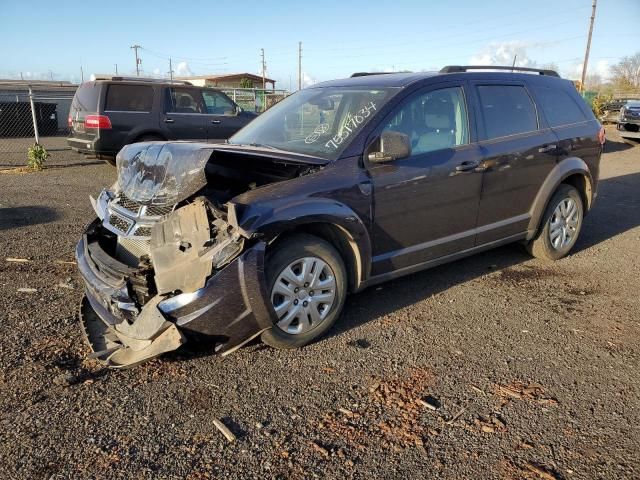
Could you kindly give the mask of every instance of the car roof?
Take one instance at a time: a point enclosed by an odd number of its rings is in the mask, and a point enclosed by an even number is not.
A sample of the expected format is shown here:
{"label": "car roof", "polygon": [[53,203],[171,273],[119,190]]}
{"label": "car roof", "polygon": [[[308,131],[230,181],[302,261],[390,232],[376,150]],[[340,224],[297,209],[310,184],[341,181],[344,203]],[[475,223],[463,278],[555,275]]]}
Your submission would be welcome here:
{"label": "car roof", "polygon": [[327,81],[316,84],[308,88],[341,87],[347,86],[352,87],[364,86],[369,87],[403,87],[420,80],[426,79],[438,75],[438,72],[401,73],[381,73],[362,74],[352,77]]}
{"label": "car roof", "polygon": [[636,107],[640,106],[640,100],[627,100],[626,103],[627,106],[631,106]]}
{"label": "car roof", "polygon": [[471,71],[467,72],[453,72],[449,73],[437,72],[395,73],[379,73],[355,74],[351,77],[322,82],[307,88],[346,87],[363,87],[372,88],[395,87],[404,87],[417,82],[430,79],[447,80],[462,80],[466,79],[483,80],[522,81],[548,83],[559,82],[572,83],[568,80],[548,75],[539,75],[527,73],[484,71]]}

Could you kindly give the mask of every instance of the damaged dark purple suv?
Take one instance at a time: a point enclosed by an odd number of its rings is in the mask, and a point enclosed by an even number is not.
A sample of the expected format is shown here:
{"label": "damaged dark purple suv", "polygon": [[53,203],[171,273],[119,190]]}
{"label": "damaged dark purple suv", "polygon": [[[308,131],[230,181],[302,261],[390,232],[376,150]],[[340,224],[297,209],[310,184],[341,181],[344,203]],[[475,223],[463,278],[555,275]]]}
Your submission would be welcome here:
{"label": "damaged dark purple suv", "polygon": [[127,145],[117,156],[118,182],[92,202],[97,216],[77,246],[77,262],[87,288],[81,307],[81,323],[95,356],[115,367],[129,366],[177,348],[190,337],[210,340],[218,353],[228,353],[258,336],[269,345],[281,348],[301,347],[323,335],[338,318],[348,292],[510,242],[522,241],[535,256],[553,260],[564,257],[575,244],[585,215],[595,199],[604,132],[571,83],[549,71],[511,72],[480,72],[468,67],[446,67],[438,73],[358,75],[301,90],[265,112],[223,145],[173,142],[153,142]]}

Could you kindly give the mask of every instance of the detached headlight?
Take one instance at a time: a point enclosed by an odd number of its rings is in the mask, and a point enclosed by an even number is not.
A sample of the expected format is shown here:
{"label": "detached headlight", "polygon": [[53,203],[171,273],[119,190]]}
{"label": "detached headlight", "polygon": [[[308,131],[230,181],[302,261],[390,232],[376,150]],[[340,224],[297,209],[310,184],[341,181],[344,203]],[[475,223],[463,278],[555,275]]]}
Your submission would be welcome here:
{"label": "detached headlight", "polygon": [[132,200],[145,205],[173,205],[195,193],[206,184],[204,168],[212,153],[213,147],[195,143],[180,143],[153,142],[126,145],[117,155],[116,162],[118,173],[118,192],[125,195]]}

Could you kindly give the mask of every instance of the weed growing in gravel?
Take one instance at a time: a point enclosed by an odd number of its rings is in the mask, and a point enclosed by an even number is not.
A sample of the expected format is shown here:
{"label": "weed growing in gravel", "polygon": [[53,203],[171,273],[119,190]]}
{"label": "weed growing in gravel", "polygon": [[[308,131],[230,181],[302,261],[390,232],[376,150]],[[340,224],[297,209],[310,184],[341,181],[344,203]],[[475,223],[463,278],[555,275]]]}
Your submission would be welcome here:
{"label": "weed growing in gravel", "polygon": [[41,171],[44,167],[44,163],[50,156],[49,152],[41,145],[35,143],[30,147],[28,149],[28,154],[27,167],[34,171]]}

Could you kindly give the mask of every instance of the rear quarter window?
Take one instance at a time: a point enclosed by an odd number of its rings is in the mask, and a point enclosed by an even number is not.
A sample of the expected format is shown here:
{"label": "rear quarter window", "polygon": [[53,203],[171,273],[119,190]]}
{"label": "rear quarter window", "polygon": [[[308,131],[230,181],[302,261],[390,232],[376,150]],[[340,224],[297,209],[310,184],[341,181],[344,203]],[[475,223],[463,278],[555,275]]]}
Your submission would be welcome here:
{"label": "rear quarter window", "polygon": [[122,111],[151,112],[153,101],[153,88],[149,86],[137,85],[119,85],[111,84],[108,86],[105,107],[105,111]]}
{"label": "rear quarter window", "polygon": [[539,104],[550,126],[555,127],[582,122],[589,119],[587,117],[574,98],[567,92],[561,89],[545,87],[534,87],[533,90],[537,98]]}
{"label": "rear quarter window", "polygon": [[513,85],[481,85],[477,87],[485,130],[487,140],[502,137],[538,130],[538,124],[535,106],[527,91],[523,86]]}
{"label": "rear quarter window", "polygon": [[72,111],[79,111],[97,113],[98,111],[98,104],[100,89],[100,85],[93,82],[88,82],[80,85],[76,91],[72,103]]}

